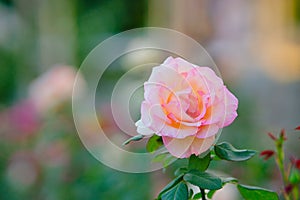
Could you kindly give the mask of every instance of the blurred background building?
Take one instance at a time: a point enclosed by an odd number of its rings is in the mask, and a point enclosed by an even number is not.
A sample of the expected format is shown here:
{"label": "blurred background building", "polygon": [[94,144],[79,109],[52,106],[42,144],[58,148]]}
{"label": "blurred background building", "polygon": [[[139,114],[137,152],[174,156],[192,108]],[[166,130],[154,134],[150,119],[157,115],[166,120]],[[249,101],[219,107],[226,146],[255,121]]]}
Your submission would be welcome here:
{"label": "blurred background building", "polygon": [[[108,168],[97,161],[85,150],[76,133],[73,122],[70,103],[72,88],[76,71],[89,52],[102,41],[115,34],[133,28],[149,26],[170,28],[181,32],[191,37],[204,46],[219,67],[224,81],[239,99],[239,118],[229,127],[224,129],[220,140],[228,140],[238,147],[254,148],[259,151],[272,146],[266,135],[269,131],[277,133],[282,127],[288,131],[288,142],[287,155],[299,155],[299,135],[292,130],[300,124],[300,0],[271,1],[207,0],[164,0],[137,0],[133,1],[111,0],[89,1],[30,0],[26,1],[8,0],[0,0],[0,160],[0,199],[148,199],[152,199],[168,180],[168,172],[162,177],[160,171],[149,174],[129,174],[118,172]],[[258,156],[251,160],[242,164],[233,164],[227,163],[223,166],[214,166],[216,170],[220,169],[250,183],[279,191],[280,177],[270,162],[264,162]],[[121,61],[104,75],[104,92],[98,92],[105,99],[109,99],[111,87],[132,63]],[[98,120],[109,132],[118,133],[118,128],[109,114]],[[99,106],[99,112],[111,112],[104,104]]]}

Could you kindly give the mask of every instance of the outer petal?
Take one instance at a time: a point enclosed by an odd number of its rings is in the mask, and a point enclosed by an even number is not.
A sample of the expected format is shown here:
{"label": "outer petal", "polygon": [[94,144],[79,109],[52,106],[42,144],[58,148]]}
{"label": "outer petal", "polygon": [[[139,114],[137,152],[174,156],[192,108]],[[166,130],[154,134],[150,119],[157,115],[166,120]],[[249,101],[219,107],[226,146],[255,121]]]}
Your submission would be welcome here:
{"label": "outer petal", "polygon": [[169,87],[162,83],[152,82],[145,82],[144,84],[144,88],[145,92],[144,93],[144,97],[146,101],[152,104],[157,104],[161,103],[162,100],[166,100],[173,92],[173,89]]}
{"label": "outer petal", "polygon": [[212,82],[213,86],[217,88],[222,86],[223,85],[223,81],[220,77],[219,78],[216,74],[211,68],[207,67],[199,67],[197,66],[196,68],[198,72],[199,75],[204,76],[206,80],[208,80],[211,84]]}
{"label": "outer petal", "polygon": [[165,126],[167,119],[167,117],[163,112],[159,104],[156,104],[152,105],[149,103],[145,101],[143,103],[142,101],[141,112],[141,120],[143,124],[154,132],[156,133],[160,131]]}
{"label": "outer petal", "polygon": [[199,127],[198,131],[196,136],[198,137],[196,138],[202,139],[207,138],[213,136],[217,134],[219,130],[219,126],[215,124],[210,124],[212,125],[207,125]]}
{"label": "outer petal", "polygon": [[230,125],[234,120],[237,116],[238,100],[225,86],[225,115],[224,120],[225,121],[221,122],[220,127],[224,127]]}
{"label": "outer petal", "polygon": [[141,120],[138,120],[135,124],[137,127],[137,132],[142,135],[151,135],[155,132],[154,131],[145,126]]}
{"label": "outer petal", "polygon": [[165,62],[161,65],[170,67],[174,69],[179,73],[183,73],[188,71],[195,67],[194,65],[190,63],[179,57],[175,58],[171,57],[169,57],[164,61]]}
{"label": "outer petal", "polygon": [[188,83],[182,75],[174,69],[166,65],[160,65],[162,66],[154,67],[153,69],[149,79],[146,83],[157,84],[163,87],[165,87],[171,91],[175,91],[183,89],[188,87]]}
{"label": "outer petal", "polygon": [[203,124],[215,124],[221,121],[224,121],[225,115],[224,117],[225,111],[225,106],[226,108],[224,94],[225,96],[225,91],[223,88],[221,95],[217,96],[209,107],[208,106],[203,117],[201,120],[202,122],[203,120]]}
{"label": "outer petal", "polygon": [[162,136],[166,136],[178,138],[184,138],[188,136],[191,136],[196,134],[198,130],[198,128],[194,126],[188,126],[181,124],[180,123],[179,127],[175,127],[168,123],[166,123],[166,125],[162,127],[162,129],[160,131],[156,132],[156,134]]}
{"label": "outer petal", "polygon": [[214,136],[203,139],[200,139],[196,137],[192,136],[187,137],[182,139],[173,138],[163,136],[163,141],[165,146],[172,155],[178,158],[185,158],[190,156],[193,154],[198,155],[208,150],[213,144],[215,140]]}

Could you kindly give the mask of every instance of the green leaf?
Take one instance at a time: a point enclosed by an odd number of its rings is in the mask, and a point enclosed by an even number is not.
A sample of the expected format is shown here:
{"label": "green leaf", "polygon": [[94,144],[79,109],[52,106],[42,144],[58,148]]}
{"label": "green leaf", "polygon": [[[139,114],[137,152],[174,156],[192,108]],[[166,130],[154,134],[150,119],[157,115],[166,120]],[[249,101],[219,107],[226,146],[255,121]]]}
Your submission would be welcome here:
{"label": "green leaf", "polygon": [[222,183],[221,179],[211,174],[205,172],[201,172],[197,170],[192,170],[183,176],[183,178],[184,180],[203,189],[216,190],[222,188]]}
{"label": "green leaf", "polygon": [[177,177],[176,178],[166,185],[161,191],[158,196],[158,199],[160,199],[163,193],[164,193],[169,190],[180,182],[182,181],[182,179],[183,175]]}
{"label": "green leaf", "polygon": [[201,199],[202,198],[202,194],[200,193],[198,193],[194,195],[193,199]]}
{"label": "green leaf", "polygon": [[[236,178],[232,177],[221,177],[222,183],[223,186],[228,183],[230,183],[234,184],[238,183],[238,180]],[[210,199],[212,199],[213,196],[217,190],[211,190],[207,193],[207,197]]]}
{"label": "green leaf", "polygon": [[122,145],[126,145],[133,141],[138,141],[144,138],[144,136],[142,135],[137,135],[133,137],[132,137],[125,141]]}
{"label": "green leaf", "polygon": [[298,170],[295,169],[291,171],[289,178],[289,182],[294,185],[298,185],[296,184],[300,183],[300,174]]}
{"label": "green leaf", "polygon": [[174,187],[162,195],[162,200],[188,200],[188,188],[186,184],[182,182],[181,182]]}
{"label": "green leaf", "polygon": [[279,199],[277,193],[274,192],[266,189],[257,187],[249,186],[238,184],[238,186],[237,187],[240,193],[245,200],[254,200],[252,199],[259,200],[277,200]]}
{"label": "green leaf", "polygon": [[210,154],[209,152],[205,157],[201,158],[200,158],[197,156],[193,154],[189,159],[188,168],[188,169],[192,170],[191,169],[201,170],[199,171],[205,171],[208,167],[210,163],[211,159]]}
{"label": "green leaf", "polygon": [[212,199],[213,196],[217,190],[211,190],[207,193],[207,197],[210,199]]}
{"label": "green leaf", "polygon": [[157,149],[163,145],[163,142],[161,137],[156,135],[153,135],[148,141],[146,147],[146,148],[148,152],[153,152],[157,150]]}
{"label": "green leaf", "polygon": [[182,167],[177,169],[176,169],[174,173],[175,176],[178,176],[184,174],[188,171],[188,169],[184,167]]}
{"label": "green leaf", "polygon": [[166,153],[163,153],[155,155],[155,156],[152,160],[152,162],[163,162],[164,160],[165,158],[166,160],[166,156],[167,158],[170,154],[168,152],[164,152]]}
{"label": "green leaf", "polygon": [[223,143],[216,145],[215,145],[214,149],[217,156],[222,159],[230,161],[244,161],[249,159],[255,155],[256,153],[256,151],[250,150],[239,150],[235,148],[230,144],[226,142],[223,142]]}
{"label": "green leaf", "polygon": [[152,162],[162,162],[163,166],[166,167],[176,160],[178,159],[170,154],[171,153],[166,152],[164,153],[162,153],[155,156],[152,160]]}
{"label": "green leaf", "polygon": [[211,151],[211,159],[215,161],[218,161],[223,160],[221,159],[216,155],[215,151]]}

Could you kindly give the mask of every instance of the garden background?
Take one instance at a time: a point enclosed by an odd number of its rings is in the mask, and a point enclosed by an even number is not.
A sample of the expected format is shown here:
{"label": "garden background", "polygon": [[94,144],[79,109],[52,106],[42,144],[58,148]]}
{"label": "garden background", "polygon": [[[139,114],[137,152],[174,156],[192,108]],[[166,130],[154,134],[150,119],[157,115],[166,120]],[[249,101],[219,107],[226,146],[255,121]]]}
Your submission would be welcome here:
{"label": "garden background", "polygon": [[[224,129],[219,140],[229,141],[238,148],[248,148],[260,151],[273,148],[272,141],[267,137],[267,132],[279,133],[282,128],[286,129],[288,138],[286,147],[287,157],[300,155],[299,136],[293,129],[300,124],[300,0],[273,1],[269,0],[240,1],[236,0],[221,1],[215,0],[188,1],[172,0],[135,0],[131,1],[113,0],[86,1],[72,0],[17,0],[0,0],[0,199],[45,199],[49,200],[64,199],[120,199],[124,200],[153,199],[159,191],[170,179],[170,172],[158,171],[146,174],[130,174],[116,171],[105,166],[92,157],[81,143],[76,131],[72,117],[71,100],[72,85],[77,70],[88,53],[102,41],[115,34],[129,29],[149,26],[170,28],[186,34],[200,43],[206,49],[218,66],[225,83],[239,100],[238,118],[231,126]],[[98,113],[107,113],[99,118],[99,122],[111,139],[122,134],[114,122],[111,113],[109,100],[113,86],[121,75],[137,62],[147,60],[149,56],[158,56],[150,53],[133,55],[118,59],[106,72],[102,78],[102,86],[97,93],[97,99],[101,99],[96,106]],[[279,191],[281,182],[279,173],[272,160],[266,161],[258,156],[244,163],[233,163],[227,162],[221,166],[213,166],[213,170],[221,170],[247,183]],[[133,37],[132,43],[140,42]]]}

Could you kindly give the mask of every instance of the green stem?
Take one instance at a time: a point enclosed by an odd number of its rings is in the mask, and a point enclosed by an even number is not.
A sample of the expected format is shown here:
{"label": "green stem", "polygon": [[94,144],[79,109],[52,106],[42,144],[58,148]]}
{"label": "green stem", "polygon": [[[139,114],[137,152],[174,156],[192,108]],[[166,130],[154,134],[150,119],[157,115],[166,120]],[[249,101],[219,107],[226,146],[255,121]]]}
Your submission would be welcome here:
{"label": "green stem", "polygon": [[206,200],[205,194],[205,190],[201,188],[200,189],[202,197],[202,200]]}
{"label": "green stem", "polygon": [[[284,162],[284,153],[283,144],[283,140],[280,141],[279,140],[276,146],[277,150],[276,162],[280,171],[282,177],[284,189],[288,184],[288,177],[285,171]],[[288,200],[290,200],[289,195],[283,189],[283,194],[285,199]]]}

